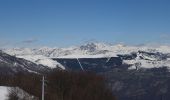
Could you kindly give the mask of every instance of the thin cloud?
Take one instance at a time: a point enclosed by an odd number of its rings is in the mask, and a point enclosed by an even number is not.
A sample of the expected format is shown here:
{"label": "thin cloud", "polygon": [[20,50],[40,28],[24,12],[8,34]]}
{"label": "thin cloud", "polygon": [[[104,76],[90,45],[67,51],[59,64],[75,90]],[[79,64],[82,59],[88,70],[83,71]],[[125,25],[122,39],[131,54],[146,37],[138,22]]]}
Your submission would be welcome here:
{"label": "thin cloud", "polygon": [[34,43],[38,41],[38,39],[37,39],[31,38],[33,39],[28,39],[21,42],[22,43],[26,44],[30,44]]}

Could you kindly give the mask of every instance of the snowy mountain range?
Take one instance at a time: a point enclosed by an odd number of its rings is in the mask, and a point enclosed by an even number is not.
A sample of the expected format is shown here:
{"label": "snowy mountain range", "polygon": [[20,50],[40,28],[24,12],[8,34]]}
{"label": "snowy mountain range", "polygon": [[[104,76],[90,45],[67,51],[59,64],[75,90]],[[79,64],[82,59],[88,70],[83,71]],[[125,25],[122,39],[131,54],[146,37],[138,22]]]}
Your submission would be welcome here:
{"label": "snowy mountain range", "polygon": [[67,48],[52,48],[48,47],[38,48],[13,48],[3,49],[4,52],[11,55],[16,56],[16,57],[25,59],[32,62],[53,68],[58,67],[65,69],[65,66],[54,59],[56,58],[59,59],[59,58],[64,59],[71,59],[90,58],[107,58],[107,60],[112,57],[120,57],[122,60],[124,65],[125,64],[130,65],[129,69],[133,69],[137,67],[142,68],[148,68],[161,67],[165,66],[170,67],[170,46],[163,45],[159,46],[141,45],[143,46],[129,46],[121,44],[114,45],[103,43],[87,43],[87,44],[79,46],[75,46]]}
{"label": "snowy mountain range", "polygon": [[[161,100],[160,97],[164,96],[164,98],[169,98],[170,90],[169,92],[170,82],[170,78],[169,80],[170,74],[170,46],[150,46],[146,45],[140,46],[129,46],[120,44],[114,45],[102,43],[88,43],[88,44],[66,48],[51,48],[47,47],[41,48],[7,48],[0,51],[0,75],[5,76],[10,75],[15,76],[15,73],[20,72],[20,71],[26,73],[30,72],[35,73],[42,73],[48,71],[52,71],[54,67],[60,68],[69,71],[87,71],[94,72],[105,77],[106,77],[107,83],[111,88],[114,94],[121,100],[136,100],[136,96],[141,100]],[[2,88],[3,91],[6,88]]]}

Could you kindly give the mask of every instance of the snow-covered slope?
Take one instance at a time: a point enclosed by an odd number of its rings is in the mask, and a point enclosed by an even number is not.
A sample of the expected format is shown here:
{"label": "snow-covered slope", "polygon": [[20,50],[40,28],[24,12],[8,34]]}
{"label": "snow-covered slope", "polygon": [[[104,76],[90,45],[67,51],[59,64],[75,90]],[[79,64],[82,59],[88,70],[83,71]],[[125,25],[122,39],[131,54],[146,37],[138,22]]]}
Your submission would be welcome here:
{"label": "snow-covered slope", "polygon": [[10,87],[4,86],[0,86],[0,100],[8,100],[9,99],[9,95],[12,95],[8,93],[10,93],[10,91],[12,91],[16,94],[14,95],[18,97],[18,100],[33,100],[33,98],[37,98],[29,94],[23,90],[17,87]]}
{"label": "snow-covered slope", "polygon": [[48,66],[39,65],[27,60],[13,56],[10,55],[5,53],[2,51],[0,51],[0,74],[7,74],[11,75],[16,73],[19,72],[26,72],[24,73],[29,72],[38,73],[42,73],[50,71],[50,68],[46,67]]}
{"label": "snow-covered slope", "polygon": [[28,60],[29,61],[31,61],[39,65],[42,65],[47,66],[51,68],[57,68],[58,67],[62,69],[65,69],[64,66],[63,66],[59,63],[55,61],[50,58],[43,55],[34,55],[30,54],[32,55],[21,55],[16,57],[21,58]]}
{"label": "snow-covered slope", "polygon": [[133,56],[130,54],[134,53],[137,56],[132,59],[123,59],[124,63],[129,64],[132,66],[133,69],[136,64],[140,65],[140,67],[149,68],[157,67],[168,66],[170,67],[170,46],[163,45],[159,46],[152,46],[148,45],[138,46],[129,46],[121,44],[114,45],[102,43],[87,43],[87,44],[79,46],[77,46],[66,48],[51,48],[47,47],[39,48],[20,48],[4,49],[2,50],[11,55],[14,55],[18,57],[23,58],[36,63],[48,66],[52,68],[54,68],[57,66],[58,66],[63,69],[64,69],[64,66],[63,66],[57,62],[52,60],[52,58],[105,58],[114,57],[120,55],[128,55]]}
{"label": "snow-covered slope", "polygon": [[1,100],[7,100],[8,91],[8,87],[0,86],[0,94]]}

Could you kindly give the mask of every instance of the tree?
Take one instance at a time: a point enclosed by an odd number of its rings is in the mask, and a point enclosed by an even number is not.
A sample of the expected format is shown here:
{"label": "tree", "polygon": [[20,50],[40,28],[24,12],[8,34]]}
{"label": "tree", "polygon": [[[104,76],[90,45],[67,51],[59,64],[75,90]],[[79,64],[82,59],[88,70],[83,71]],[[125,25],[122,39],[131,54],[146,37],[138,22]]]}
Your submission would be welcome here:
{"label": "tree", "polygon": [[32,96],[26,92],[21,89],[17,87],[12,87],[8,89],[8,99],[6,100],[38,100],[38,98],[33,96]]}

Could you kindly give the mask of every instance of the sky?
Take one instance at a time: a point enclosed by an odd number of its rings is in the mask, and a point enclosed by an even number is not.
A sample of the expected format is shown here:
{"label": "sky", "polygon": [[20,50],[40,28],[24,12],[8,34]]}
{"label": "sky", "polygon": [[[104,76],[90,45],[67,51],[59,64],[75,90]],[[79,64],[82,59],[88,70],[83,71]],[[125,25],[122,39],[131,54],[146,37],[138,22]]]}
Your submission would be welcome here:
{"label": "sky", "polygon": [[41,46],[60,47],[64,47],[68,46],[77,45],[91,41],[103,42],[112,43],[121,43],[133,45],[141,44],[154,43],[170,44],[170,0],[0,0],[0,47],[34,47]]}

